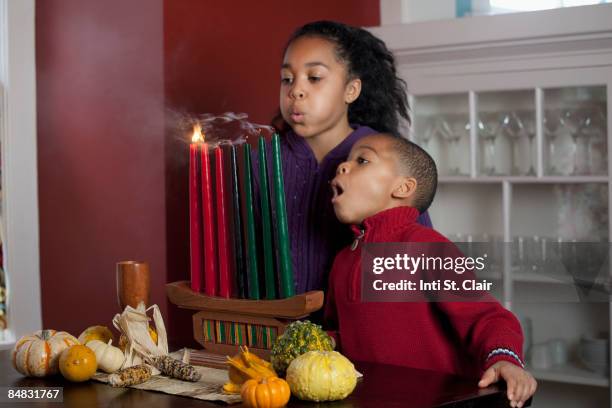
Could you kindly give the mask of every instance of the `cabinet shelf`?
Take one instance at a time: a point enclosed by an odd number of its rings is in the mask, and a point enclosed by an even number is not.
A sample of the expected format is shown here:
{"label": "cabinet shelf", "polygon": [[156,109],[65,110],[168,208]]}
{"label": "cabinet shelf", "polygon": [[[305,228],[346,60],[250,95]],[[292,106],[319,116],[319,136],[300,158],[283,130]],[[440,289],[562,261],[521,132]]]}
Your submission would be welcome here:
{"label": "cabinet shelf", "polygon": [[563,366],[555,367],[548,369],[536,369],[528,366],[527,368],[536,379],[540,380],[574,384],[601,387],[607,387],[611,384],[609,378],[601,374],[596,373],[580,367],[576,365],[572,365],[568,364]]}
{"label": "cabinet shelf", "polygon": [[479,279],[485,279],[490,281],[492,280],[496,281],[500,281],[503,279],[502,274],[501,272],[497,271],[493,272],[490,271],[486,272],[482,272],[477,275]]}
{"label": "cabinet shelf", "polygon": [[506,181],[515,184],[581,184],[604,183],[609,183],[609,177],[604,175],[600,176],[545,176],[541,177],[529,176],[478,176],[473,178],[465,176],[445,176],[439,177],[439,183],[459,184],[464,183],[502,183]]}
{"label": "cabinet shelf", "polygon": [[511,276],[514,282],[535,283],[565,284],[567,283],[549,276],[543,275],[533,272],[515,272],[513,271]]}
{"label": "cabinet shelf", "polygon": [[606,293],[610,291],[610,285],[609,280],[600,281],[600,282],[587,281],[583,279],[573,278],[568,275],[559,275],[557,276],[549,274],[544,274],[536,272],[523,271],[519,272],[513,270],[511,274],[511,278],[513,282],[535,283],[568,285],[577,286],[586,286],[601,291],[602,293]]}

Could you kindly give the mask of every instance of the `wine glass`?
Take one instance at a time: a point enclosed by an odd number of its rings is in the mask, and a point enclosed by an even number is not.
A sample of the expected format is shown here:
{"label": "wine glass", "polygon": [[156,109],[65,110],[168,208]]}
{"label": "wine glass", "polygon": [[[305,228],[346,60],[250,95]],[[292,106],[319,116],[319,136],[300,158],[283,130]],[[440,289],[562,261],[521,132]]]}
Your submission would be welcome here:
{"label": "wine glass", "polygon": [[591,108],[587,107],[583,107],[576,110],[574,114],[575,115],[577,124],[575,133],[573,133],[573,139],[576,145],[574,170],[574,174],[581,174],[579,175],[589,174],[588,149],[588,143],[589,139],[588,135],[596,126],[594,122],[596,118],[592,116]]}
{"label": "wine glass", "polygon": [[497,119],[498,115],[495,113],[479,113],[479,119],[477,123],[479,136],[482,138],[482,172],[487,175],[493,175],[495,172],[496,150],[495,145],[495,140],[497,136],[497,130],[500,122]]}
{"label": "wine glass", "polygon": [[551,163],[556,173],[565,176],[570,175],[575,173],[576,166],[576,160],[577,132],[579,124],[579,117],[574,109],[566,108],[560,111],[559,120],[559,126],[555,132],[554,141],[551,148]]}
{"label": "wine glass", "polygon": [[606,119],[603,111],[599,106],[584,110],[584,115],[581,122],[580,135],[584,141],[586,150],[585,155],[585,160],[587,169],[585,173],[594,174],[605,174],[607,171],[607,157],[606,128]]}
{"label": "wine glass", "polygon": [[543,129],[544,135],[547,145],[547,149],[549,162],[547,167],[550,174],[557,174],[555,164],[556,138],[560,123],[560,111],[556,109],[549,109],[544,111],[543,120]]}
{"label": "wine glass", "polygon": [[440,143],[441,137],[439,134],[439,129],[438,120],[431,117],[425,117],[421,119],[424,124],[425,131],[419,137],[422,147],[428,152],[439,168],[441,164],[440,161]]}
{"label": "wine glass", "polygon": [[463,114],[455,114],[450,117],[448,121],[450,124],[450,133],[448,136],[452,147],[451,150],[451,154],[453,157],[453,174],[460,175],[469,175],[469,160],[468,160],[470,152],[470,125],[469,118]]}
{"label": "wine glass", "polygon": [[415,123],[418,124],[420,129],[424,129],[422,133],[419,132],[416,136],[417,140],[421,141],[421,146],[425,148],[428,144],[430,140],[433,135],[434,131],[435,120],[429,116],[419,117],[415,118]]}
{"label": "wine glass", "polygon": [[535,143],[536,130],[535,125],[535,120],[533,112],[529,111],[524,111],[519,113],[519,117],[524,127],[527,137],[528,141],[527,145],[527,149],[529,153],[526,159],[528,159],[528,168],[527,175],[535,175],[535,164],[537,161],[537,149]]}
{"label": "wine glass", "polygon": [[[430,143],[432,147],[432,151],[435,151],[434,147],[437,148],[438,161],[439,165],[439,173],[442,174],[446,173],[450,174],[454,174],[456,170],[456,165],[455,167],[456,160],[453,148],[454,146],[452,140],[452,132],[446,118],[441,115],[434,119],[430,137],[431,139]],[[446,148],[440,144],[443,142],[447,144]]]}
{"label": "wine glass", "polygon": [[506,137],[511,143],[511,165],[513,174],[526,175],[530,169],[531,155],[529,147],[529,140],[523,124],[516,112],[508,112],[503,115],[500,126],[500,133]]}

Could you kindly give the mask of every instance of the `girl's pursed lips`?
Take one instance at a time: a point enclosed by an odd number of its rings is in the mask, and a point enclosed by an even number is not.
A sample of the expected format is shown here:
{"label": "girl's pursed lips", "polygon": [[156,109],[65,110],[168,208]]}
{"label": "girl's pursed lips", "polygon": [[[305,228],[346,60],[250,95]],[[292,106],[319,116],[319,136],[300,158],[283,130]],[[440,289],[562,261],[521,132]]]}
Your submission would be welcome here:
{"label": "girl's pursed lips", "polygon": [[302,122],[304,118],[304,114],[300,112],[298,112],[292,111],[290,114],[292,121],[297,123]]}

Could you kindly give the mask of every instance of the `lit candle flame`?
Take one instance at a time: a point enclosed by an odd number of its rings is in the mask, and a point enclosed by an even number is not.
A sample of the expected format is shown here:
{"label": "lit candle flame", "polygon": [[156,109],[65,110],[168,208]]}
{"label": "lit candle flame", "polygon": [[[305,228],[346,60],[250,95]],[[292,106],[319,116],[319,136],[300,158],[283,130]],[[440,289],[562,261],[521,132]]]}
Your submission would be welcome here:
{"label": "lit candle flame", "polygon": [[194,143],[203,142],[205,139],[204,135],[202,132],[201,125],[198,123],[194,125],[194,129],[192,139],[191,139],[193,144]]}

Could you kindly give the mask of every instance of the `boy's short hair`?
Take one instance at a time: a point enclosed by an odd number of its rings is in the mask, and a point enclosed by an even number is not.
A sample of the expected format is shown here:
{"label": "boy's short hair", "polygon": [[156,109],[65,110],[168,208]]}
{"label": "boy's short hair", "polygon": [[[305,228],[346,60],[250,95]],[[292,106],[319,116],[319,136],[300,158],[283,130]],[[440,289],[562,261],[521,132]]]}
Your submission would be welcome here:
{"label": "boy's short hair", "polygon": [[430,206],[436,193],[438,176],[436,164],[431,156],[422,148],[416,144],[402,137],[397,137],[390,134],[382,134],[392,140],[392,149],[398,160],[403,175],[415,178],[417,182],[417,189],[413,205],[421,213],[425,212]]}

